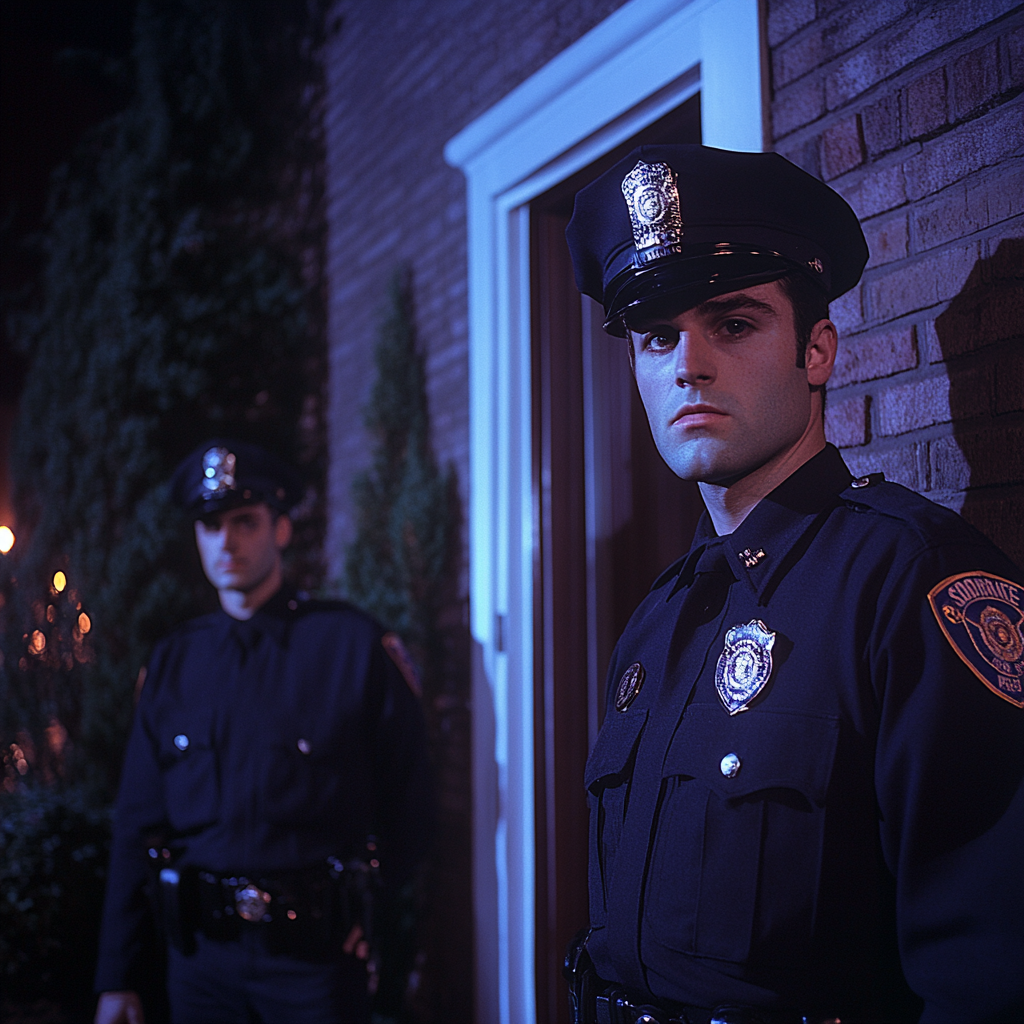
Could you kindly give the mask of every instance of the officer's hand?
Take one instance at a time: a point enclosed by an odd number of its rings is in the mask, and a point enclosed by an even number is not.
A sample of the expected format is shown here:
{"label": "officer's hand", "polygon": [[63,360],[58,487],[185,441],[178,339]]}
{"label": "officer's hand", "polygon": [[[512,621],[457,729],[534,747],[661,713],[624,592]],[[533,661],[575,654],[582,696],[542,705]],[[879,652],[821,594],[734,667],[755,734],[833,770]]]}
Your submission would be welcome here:
{"label": "officer's hand", "polygon": [[101,993],[98,1001],[94,1024],[145,1024],[141,1000],[135,991],[113,991]]}
{"label": "officer's hand", "polygon": [[[368,944],[363,937],[364,933],[360,925],[356,924],[351,930],[343,945],[343,952],[347,954],[353,954],[361,960],[368,960],[369,948]],[[101,1024],[97,1019],[96,1024]]]}

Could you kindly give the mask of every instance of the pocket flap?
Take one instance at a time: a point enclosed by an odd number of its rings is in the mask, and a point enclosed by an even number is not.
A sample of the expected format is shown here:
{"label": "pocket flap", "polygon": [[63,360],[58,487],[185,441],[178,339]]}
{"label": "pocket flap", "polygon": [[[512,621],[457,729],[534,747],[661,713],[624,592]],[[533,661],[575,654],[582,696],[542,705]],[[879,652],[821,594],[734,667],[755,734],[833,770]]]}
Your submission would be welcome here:
{"label": "pocket flap", "polygon": [[584,781],[590,791],[599,780],[610,776],[620,776],[631,760],[648,715],[646,708],[623,712],[609,711],[594,747],[586,763]]}
{"label": "pocket flap", "polygon": [[715,705],[694,705],[688,709],[667,753],[663,775],[697,777],[724,799],[742,797],[761,790],[780,788],[796,790],[805,795],[812,804],[822,807],[828,789],[839,731],[838,717],[790,711],[771,711],[760,708],[730,716],[722,707]]}

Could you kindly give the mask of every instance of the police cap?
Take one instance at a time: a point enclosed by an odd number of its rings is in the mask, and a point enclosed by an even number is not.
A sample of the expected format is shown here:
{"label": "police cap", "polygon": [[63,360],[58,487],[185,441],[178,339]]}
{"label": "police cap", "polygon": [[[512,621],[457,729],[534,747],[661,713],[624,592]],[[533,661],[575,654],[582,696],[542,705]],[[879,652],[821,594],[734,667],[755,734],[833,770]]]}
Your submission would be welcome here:
{"label": "police cap", "polygon": [[692,144],[641,146],[579,192],[566,234],[580,291],[603,304],[608,332],[623,335],[622,319],[660,307],[680,312],[716,295],[770,281],[797,270],[816,283],[831,302],[858,282],[869,254],[856,214],[834,190],[776,153],[736,153]]}
{"label": "police cap", "polygon": [[179,464],[170,481],[173,500],[195,519],[244,505],[263,503],[282,513],[289,512],[301,499],[304,492],[303,482],[298,472],[286,462],[256,445],[229,439],[211,439],[198,447]]}

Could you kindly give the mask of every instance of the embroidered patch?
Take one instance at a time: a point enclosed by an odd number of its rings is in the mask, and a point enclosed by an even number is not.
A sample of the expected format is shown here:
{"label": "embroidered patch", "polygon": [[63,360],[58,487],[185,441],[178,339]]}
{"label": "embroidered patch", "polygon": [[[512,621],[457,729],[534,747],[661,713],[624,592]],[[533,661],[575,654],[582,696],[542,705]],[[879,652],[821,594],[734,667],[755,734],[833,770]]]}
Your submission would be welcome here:
{"label": "embroidered patch", "polygon": [[381,643],[399,670],[411,690],[418,698],[422,696],[422,687],[418,671],[407,649],[398,634],[394,632],[384,633]]}
{"label": "embroidered patch", "polygon": [[761,620],[753,620],[749,623],[730,628],[725,635],[725,647],[717,662],[715,678],[717,692],[730,716],[747,709],[751,700],[763,689],[771,675],[773,664],[771,653],[777,635],[768,629]]}
{"label": "embroidered patch", "polygon": [[627,668],[620,680],[616,690],[614,701],[616,709],[621,712],[625,712],[636,698],[642,688],[645,676],[645,670],[639,662],[635,662]]}
{"label": "embroidered patch", "polygon": [[1024,707],[1024,634],[1022,630],[1024,597],[1024,587],[994,575],[981,571],[954,575],[941,582],[929,592],[928,597],[933,612],[946,637],[960,658],[992,692],[1018,707]]}

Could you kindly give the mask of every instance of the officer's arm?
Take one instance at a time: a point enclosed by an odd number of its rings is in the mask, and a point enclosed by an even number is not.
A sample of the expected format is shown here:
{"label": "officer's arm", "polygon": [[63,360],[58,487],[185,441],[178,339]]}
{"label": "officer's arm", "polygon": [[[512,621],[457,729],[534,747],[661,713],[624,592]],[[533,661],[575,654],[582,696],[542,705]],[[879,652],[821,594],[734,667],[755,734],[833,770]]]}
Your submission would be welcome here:
{"label": "officer's arm", "polygon": [[126,993],[137,984],[150,910],[145,893],[148,867],[144,837],[147,831],[164,820],[163,786],[154,744],[147,723],[160,662],[155,655],[132,726],[114,812],[111,853],[100,933],[100,948],[95,980],[95,991],[99,993]]}
{"label": "officer's arm", "polygon": [[983,568],[1002,576],[1018,574],[990,548],[962,549],[922,553],[882,598],[871,655],[881,714],[875,773],[885,863],[896,878],[898,935],[903,971],[911,987],[926,1002],[921,1021],[1002,1021],[1019,1018],[1024,1008],[1024,908],[1018,871],[1024,797],[1024,711],[996,694],[970,669],[940,627],[928,599],[929,590],[956,573]]}
{"label": "officer's arm", "polygon": [[137,993],[133,991],[117,991],[100,993],[94,1024],[145,1024],[145,1020],[141,1001]]}
{"label": "officer's arm", "polygon": [[409,878],[425,855],[430,844],[433,826],[433,791],[426,739],[426,731],[420,701],[383,647],[379,644],[370,663],[379,705],[373,741],[378,811],[382,836],[386,845],[385,872],[391,884],[400,884]]}

